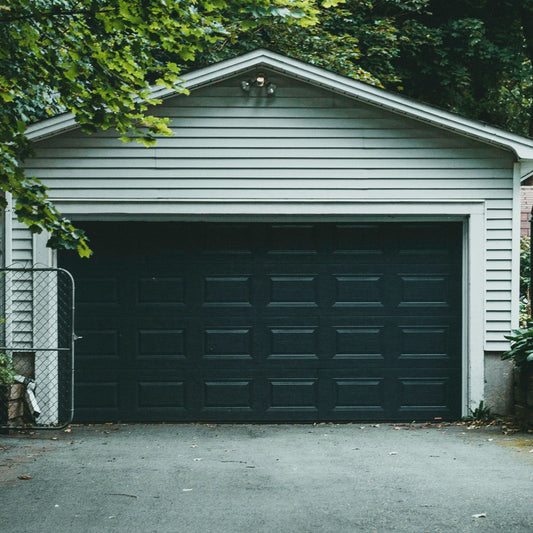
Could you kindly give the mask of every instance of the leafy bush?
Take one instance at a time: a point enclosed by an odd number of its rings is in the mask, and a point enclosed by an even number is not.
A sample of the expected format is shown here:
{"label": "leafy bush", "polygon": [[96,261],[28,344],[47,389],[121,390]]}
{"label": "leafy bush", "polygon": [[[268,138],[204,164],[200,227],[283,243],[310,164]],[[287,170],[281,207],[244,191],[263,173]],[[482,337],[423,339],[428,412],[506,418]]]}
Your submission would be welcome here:
{"label": "leafy bush", "polygon": [[511,343],[511,348],[502,354],[502,359],[511,359],[518,368],[523,367],[528,362],[533,361],[533,323],[529,322],[528,327],[512,331],[512,335],[506,337]]}
{"label": "leafy bush", "polygon": [[504,337],[510,341],[511,345],[510,349],[502,354],[502,359],[509,359],[513,361],[518,368],[523,367],[528,362],[533,360],[533,324],[531,313],[530,287],[531,283],[531,241],[530,237],[522,237],[520,243],[520,323],[521,329],[513,330],[511,335]]}
{"label": "leafy bush", "polygon": [[10,358],[6,353],[0,352],[0,384],[6,384],[13,383],[14,370],[13,367],[12,362]]}

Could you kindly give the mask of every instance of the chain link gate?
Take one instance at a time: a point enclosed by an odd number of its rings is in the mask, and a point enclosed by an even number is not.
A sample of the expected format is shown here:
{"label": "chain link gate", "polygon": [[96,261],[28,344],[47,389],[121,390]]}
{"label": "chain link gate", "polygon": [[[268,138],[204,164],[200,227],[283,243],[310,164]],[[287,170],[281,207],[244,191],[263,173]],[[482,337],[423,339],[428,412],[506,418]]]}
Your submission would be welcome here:
{"label": "chain link gate", "polygon": [[58,429],[72,422],[73,411],[74,303],[74,280],[67,270],[56,268],[0,268],[0,291],[2,318],[0,345],[0,354],[10,367],[11,383],[0,383],[0,427],[12,429]]}

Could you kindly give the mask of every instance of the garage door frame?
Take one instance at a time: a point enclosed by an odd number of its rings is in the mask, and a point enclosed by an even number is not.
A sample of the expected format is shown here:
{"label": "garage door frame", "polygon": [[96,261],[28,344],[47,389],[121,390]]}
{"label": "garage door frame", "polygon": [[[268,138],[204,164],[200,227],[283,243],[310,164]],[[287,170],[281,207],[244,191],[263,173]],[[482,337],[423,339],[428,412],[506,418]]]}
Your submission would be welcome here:
{"label": "garage door frame", "polygon": [[[315,202],[311,203],[229,202],[223,204],[212,202],[185,203],[161,202],[156,205],[144,202],[134,205],[130,202],[122,204],[118,202],[95,206],[84,202],[76,213],[64,213],[74,220],[101,221],[127,221],[150,222],[160,221],[209,222],[407,222],[463,222],[463,270],[462,283],[463,287],[462,346],[462,416],[466,415],[484,399],[484,340],[485,290],[485,201],[459,202],[401,202],[397,203],[361,202]],[[49,253],[45,248],[46,239],[36,234],[34,245],[44,260]],[[57,265],[57,257],[54,253],[51,262]]]}

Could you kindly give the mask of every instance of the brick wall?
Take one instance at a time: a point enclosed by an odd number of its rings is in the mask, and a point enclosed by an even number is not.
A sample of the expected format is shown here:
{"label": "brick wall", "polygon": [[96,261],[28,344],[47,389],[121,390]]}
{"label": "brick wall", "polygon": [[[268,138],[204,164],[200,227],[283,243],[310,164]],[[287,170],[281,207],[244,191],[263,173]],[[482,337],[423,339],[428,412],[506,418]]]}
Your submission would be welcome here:
{"label": "brick wall", "polygon": [[[521,236],[530,236],[530,223],[528,220],[528,216],[531,212],[533,205],[533,185],[523,185],[521,188]],[[529,183],[532,180],[528,180]]]}

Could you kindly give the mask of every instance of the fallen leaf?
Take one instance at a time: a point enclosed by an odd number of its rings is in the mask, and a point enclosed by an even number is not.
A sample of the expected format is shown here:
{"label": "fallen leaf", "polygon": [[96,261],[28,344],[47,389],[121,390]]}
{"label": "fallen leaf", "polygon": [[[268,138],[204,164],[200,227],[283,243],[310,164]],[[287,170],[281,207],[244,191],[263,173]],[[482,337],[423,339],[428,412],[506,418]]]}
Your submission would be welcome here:
{"label": "fallen leaf", "polygon": [[486,513],[479,513],[481,514],[475,514],[471,516],[474,518],[485,518],[487,517]]}
{"label": "fallen leaf", "polygon": [[68,429],[65,429],[64,432],[66,433],[70,433],[72,431],[69,427]]}
{"label": "fallen leaf", "polygon": [[401,427],[396,426],[392,428],[395,430],[401,430]]}
{"label": "fallen leaf", "polygon": [[18,479],[23,480],[28,480],[32,479],[32,476],[28,475],[22,475],[18,476]]}
{"label": "fallen leaf", "polygon": [[182,489],[182,492],[190,492],[194,489],[188,488],[184,489]]}
{"label": "fallen leaf", "polygon": [[393,452],[395,451],[391,452],[390,451],[389,455],[398,455],[398,452]]}
{"label": "fallen leaf", "polygon": [[194,461],[202,461],[202,458],[194,458]]}
{"label": "fallen leaf", "polygon": [[190,448],[196,448],[199,446],[197,444],[194,444],[190,445]]}

